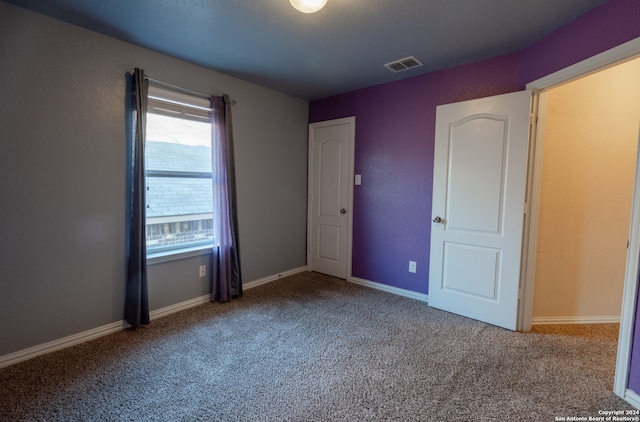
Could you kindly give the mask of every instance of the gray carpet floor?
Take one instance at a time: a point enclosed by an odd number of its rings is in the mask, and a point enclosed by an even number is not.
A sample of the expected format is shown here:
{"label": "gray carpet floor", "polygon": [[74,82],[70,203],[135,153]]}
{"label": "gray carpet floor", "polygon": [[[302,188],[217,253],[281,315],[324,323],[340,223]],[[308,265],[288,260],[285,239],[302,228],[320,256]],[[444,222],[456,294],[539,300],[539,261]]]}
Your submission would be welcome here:
{"label": "gray carpet floor", "polygon": [[612,393],[618,326],[605,324],[584,326],[538,326],[532,333],[516,333],[433,309],[421,302],[356,285],[315,273],[302,273],[245,291],[243,298],[226,304],[206,304],[153,321],[147,328],[123,331],[83,344],[0,369],[0,420],[5,421],[460,421],[554,421],[556,417],[597,416],[599,410],[621,410],[633,408]]}

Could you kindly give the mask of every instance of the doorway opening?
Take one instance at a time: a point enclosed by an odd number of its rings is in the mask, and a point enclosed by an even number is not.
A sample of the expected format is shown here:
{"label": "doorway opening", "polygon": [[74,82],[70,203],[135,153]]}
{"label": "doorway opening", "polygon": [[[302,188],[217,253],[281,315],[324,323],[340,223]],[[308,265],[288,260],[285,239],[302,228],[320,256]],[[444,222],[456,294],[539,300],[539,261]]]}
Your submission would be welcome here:
{"label": "doorway opening", "polygon": [[[640,409],[640,397],[628,387],[634,324],[636,320],[636,303],[640,257],[640,169],[636,166],[631,213],[628,246],[620,320],[614,387],[614,393]],[[520,308],[519,329],[526,331],[531,330],[536,272],[537,234],[540,210],[540,189],[542,181],[542,171],[543,141],[534,132],[532,146],[528,193],[529,212],[525,219],[526,252],[523,256],[523,277],[522,304]],[[640,37],[528,84],[526,88],[534,92],[534,110],[544,110],[547,91],[583,77],[640,57]],[[539,127],[533,126],[533,130],[544,133],[543,111]],[[636,155],[636,163],[640,161]]]}
{"label": "doorway opening", "polygon": [[532,320],[532,324],[618,323],[620,318],[627,254],[627,249],[635,173],[640,111],[640,62],[640,57],[551,89],[545,93],[545,110],[541,110],[541,129],[544,142],[537,248],[536,275]]}
{"label": "doorway opening", "polygon": [[[640,111],[640,57],[551,89],[541,95],[539,130],[544,140],[537,245],[532,321],[536,332],[555,332],[556,328],[536,324],[568,324],[619,323],[622,307],[636,167]],[[589,330],[610,338],[621,338],[618,325],[602,325]],[[588,329],[583,326],[571,326],[571,332],[580,333]],[[620,386],[625,384],[618,381],[617,394],[622,396]],[[617,363],[607,361],[613,368]]]}

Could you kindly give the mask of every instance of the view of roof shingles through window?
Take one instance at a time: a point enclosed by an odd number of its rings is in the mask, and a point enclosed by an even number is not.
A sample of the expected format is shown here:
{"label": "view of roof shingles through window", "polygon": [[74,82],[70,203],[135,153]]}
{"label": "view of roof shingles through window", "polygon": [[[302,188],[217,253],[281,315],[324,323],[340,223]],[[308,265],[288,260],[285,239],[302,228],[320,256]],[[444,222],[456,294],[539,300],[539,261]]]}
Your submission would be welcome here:
{"label": "view of roof shingles through window", "polygon": [[[212,212],[212,184],[211,179],[203,178],[167,177],[147,177],[147,218],[192,214],[206,214]],[[186,145],[176,143],[158,142],[147,140],[145,151],[148,170],[179,171],[211,173],[211,154],[210,147]]]}

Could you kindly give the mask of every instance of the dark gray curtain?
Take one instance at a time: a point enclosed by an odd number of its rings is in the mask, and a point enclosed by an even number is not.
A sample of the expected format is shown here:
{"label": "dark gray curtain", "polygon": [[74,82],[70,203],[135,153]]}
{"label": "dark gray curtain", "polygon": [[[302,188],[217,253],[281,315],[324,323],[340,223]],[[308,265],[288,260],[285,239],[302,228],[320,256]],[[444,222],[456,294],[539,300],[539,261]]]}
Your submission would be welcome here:
{"label": "dark gray curtain", "polygon": [[231,110],[231,103],[229,98],[226,94],[221,97],[214,96],[211,100],[212,112],[212,154],[214,231],[218,245],[214,247],[213,256],[212,281],[212,298],[221,302],[225,302],[242,295],[242,281],[240,265],[236,192],[235,177],[235,167]]}
{"label": "dark gray curtain", "polygon": [[149,324],[149,316],[147,280],[145,219],[145,171],[144,150],[147,104],[148,82],[145,77],[143,70],[136,68],[133,75],[131,95],[132,106],[131,115],[131,158],[129,179],[131,183],[129,191],[130,199],[130,227],[128,251],[128,272],[125,303],[125,320],[134,327]]}

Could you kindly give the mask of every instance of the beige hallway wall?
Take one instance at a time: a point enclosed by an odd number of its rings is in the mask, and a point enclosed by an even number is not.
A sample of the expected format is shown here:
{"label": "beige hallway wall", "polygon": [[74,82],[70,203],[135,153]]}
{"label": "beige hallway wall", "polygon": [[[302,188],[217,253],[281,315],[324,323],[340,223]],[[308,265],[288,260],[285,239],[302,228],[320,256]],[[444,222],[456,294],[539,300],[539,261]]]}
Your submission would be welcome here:
{"label": "beige hallway wall", "polygon": [[534,319],[570,317],[580,319],[620,316],[626,256],[640,117],[640,58],[551,90],[548,94],[545,134],[540,216],[533,315]]}

